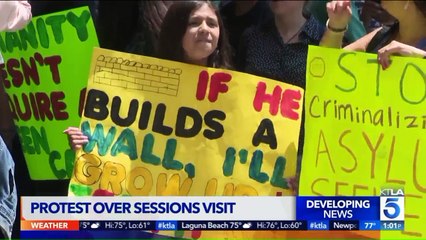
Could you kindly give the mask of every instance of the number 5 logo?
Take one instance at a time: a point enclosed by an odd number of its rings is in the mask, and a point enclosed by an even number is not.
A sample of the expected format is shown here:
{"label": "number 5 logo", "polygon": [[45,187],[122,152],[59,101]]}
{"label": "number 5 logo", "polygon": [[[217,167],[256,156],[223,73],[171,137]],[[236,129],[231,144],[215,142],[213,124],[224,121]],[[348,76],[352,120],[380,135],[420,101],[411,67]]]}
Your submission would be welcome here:
{"label": "number 5 logo", "polygon": [[403,198],[395,197],[381,197],[381,211],[380,216],[381,214],[381,220],[404,220],[404,200]]}
{"label": "number 5 logo", "polygon": [[[397,203],[399,199],[400,198],[388,198],[386,201],[386,203],[384,209],[384,214],[387,218],[394,219],[399,216],[400,212],[400,209],[398,204]],[[392,212],[394,213],[391,213]]]}

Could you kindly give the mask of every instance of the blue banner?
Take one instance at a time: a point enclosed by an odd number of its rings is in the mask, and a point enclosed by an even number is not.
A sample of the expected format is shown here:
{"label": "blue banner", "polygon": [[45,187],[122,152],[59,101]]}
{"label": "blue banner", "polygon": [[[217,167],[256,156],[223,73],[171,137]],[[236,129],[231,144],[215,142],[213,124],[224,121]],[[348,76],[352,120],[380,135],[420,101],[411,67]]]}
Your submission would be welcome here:
{"label": "blue banner", "polygon": [[316,197],[296,197],[296,219],[303,220],[380,220],[380,197],[347,197],[343,196],[327,197],[320,196]]}

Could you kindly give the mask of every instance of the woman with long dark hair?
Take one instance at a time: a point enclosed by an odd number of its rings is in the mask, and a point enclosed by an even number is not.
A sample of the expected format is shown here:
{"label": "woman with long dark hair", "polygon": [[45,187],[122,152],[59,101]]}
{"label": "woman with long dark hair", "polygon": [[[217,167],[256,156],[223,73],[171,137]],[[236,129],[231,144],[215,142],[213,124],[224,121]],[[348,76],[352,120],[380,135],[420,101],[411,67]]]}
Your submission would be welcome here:
{"label": "woman with long dark hair", "polygon": [[170,60],[211,67],[224,68],[230,68],[230,48],[223,23],[217,7],[209,1],[178,1],[171,5],[163,21],[160,34],[157,52],[157,57]]}

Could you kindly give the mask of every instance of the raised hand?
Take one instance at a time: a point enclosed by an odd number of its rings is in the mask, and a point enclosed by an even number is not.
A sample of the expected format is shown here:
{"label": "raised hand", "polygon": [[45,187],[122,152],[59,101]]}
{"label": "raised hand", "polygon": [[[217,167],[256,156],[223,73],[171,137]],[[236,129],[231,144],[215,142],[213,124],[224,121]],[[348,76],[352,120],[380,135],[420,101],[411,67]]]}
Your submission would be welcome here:
{"label": "raised hand", "polygon": [[327,11],[329,20],[328,21],[328,27],[330,30],[345,31],[352,15],[351,4],[350,0],[333,0],[335,1],[328,2],[326,6]]}

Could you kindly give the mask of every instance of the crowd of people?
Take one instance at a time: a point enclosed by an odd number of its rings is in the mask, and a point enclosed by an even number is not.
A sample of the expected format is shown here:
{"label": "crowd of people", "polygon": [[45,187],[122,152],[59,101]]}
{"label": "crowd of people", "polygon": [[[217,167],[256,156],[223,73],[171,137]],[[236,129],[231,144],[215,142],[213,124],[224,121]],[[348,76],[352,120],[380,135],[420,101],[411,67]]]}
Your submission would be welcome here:
{"label": "crowd of people", "polygon": [[[426,28],[412,26],[426,26],[426,1],[376,1],[372,0],[358,1],[341,0],[337,1],[229,1],[161,1],[119,2],[120,8],[109,1],[91,1],[89,5],[91,9],[101,47],[203,66],[230,69],[257,75],[305,88],[306,59],[309,45],[314,45],[358,51],[377,53],[377,58],[383,69],[390,67],[392,55],[426,58]],[[2,140],[0,146],[1,173],[0,209],[6,207],[9,212],[6,217],[0,210],[0,225],[6,238],[11,236],[11,228],[16,212],[12,211],[16,206],[16,191],[14,186],[13,161]],[[30,6],[26,1],[13,1],[26,7],[15,14],[3,14],[11,11],[7,5],[13,5],[5,1],[0,1],[0,31],[10,31],[24,27],[31,17]],[[74,149],[80,148],[89,140],[77,127],[71,127],[65,130]],[[34,16],[59,10],[48,6],[40,6],[44,3],[31,2]],[[303,152],[303,128],[302,126],[299,146],[298,161],[298,173]],[[13,148],[8,144],[16,163],[23,157],[18,148]],[[7,123],[2,122],[0,129],[14,131],[9,118]],[[297,193],[297,177],[290,182]],[[74,7],[71,2],[63,3],[63,9]],[[36,191],[29,194],[42,195],[46,193]],[[52,183],[51,187],[57,186],[64,187],[64,185]],[[51,194],[62,195],[52,189]],[[13,136],[6,141],[12,144]],[[324,20],[317,16],[326,16]],[[21,189],[18,183],[18,194]],[[79,4],[89,4],[85,1]],[[114,36],[127,36],[115,38]],[[27,171],[20,169],[16,171]]]}

